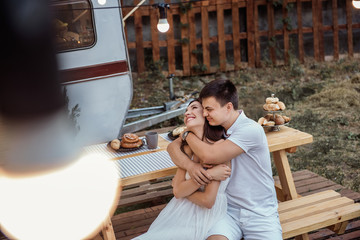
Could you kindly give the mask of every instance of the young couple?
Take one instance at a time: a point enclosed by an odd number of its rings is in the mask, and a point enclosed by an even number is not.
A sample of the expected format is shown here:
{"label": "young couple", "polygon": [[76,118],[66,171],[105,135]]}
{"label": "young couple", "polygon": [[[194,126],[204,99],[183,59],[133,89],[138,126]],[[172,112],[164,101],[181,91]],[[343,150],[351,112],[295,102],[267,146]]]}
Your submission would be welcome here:
{"label": "young couple", "polygon": [[[269,239],[273,240],[282,239],[282,232],[277,210],[277,201],[272,174],[269,150],[266,137],[262,127],[252,120],[246,117],[243,111],[238,111],[238,96],[236,88],[230,81],[221,79],[210,82],[202,90],[199,97],[200,101],[194,101],[188,106],[184,119],[187,129],[180,138],[169,144],[168,151],[173,161],[179,168],[173,180],[174,197],[159,215],[150,227],[147,233],[134,239],[187,239],[200,240],[205,239],[212,240]],[[228,166],[231,160],[231,176],[226,178],[230,173]],[[215,166],[211,168],[203,168],[211,165]]]}

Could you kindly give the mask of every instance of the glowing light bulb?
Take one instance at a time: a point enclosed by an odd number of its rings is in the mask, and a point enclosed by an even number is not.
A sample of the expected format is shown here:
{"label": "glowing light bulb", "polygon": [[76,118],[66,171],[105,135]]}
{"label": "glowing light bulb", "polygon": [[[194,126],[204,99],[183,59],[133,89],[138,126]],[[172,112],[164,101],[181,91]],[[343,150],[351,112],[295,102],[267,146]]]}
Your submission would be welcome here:
{"label": "glowing light bulb", "polygon": [[162,19],[159,19],[159,21],[157,25],[157,29],[161,32],[163,33],[168,31],[169,29],[169,24],[166,18]]}
{"label": "glowing light bulb", "polygon": [[106,0],[98,0],[98,4],[103,5],[107,4],[106,3]]}
{"label": "glowing light bulb", "polygon": [[360,0],[353,0],[352,3],[355,8],[360,9]]}
{"label": "glowing light bulb", "polygon": [[101,230],[103,221],[115,210],[120,194],[119,178],[118,173],[114,164],[100,155],[84,155],[77,161],[57,171],[40,175],[19,178],[17,177],[0,176],[0,187],[1,191],[0,204],[0,223],[1,229],[10,239],[44,239],[63,240],[91,238]]}

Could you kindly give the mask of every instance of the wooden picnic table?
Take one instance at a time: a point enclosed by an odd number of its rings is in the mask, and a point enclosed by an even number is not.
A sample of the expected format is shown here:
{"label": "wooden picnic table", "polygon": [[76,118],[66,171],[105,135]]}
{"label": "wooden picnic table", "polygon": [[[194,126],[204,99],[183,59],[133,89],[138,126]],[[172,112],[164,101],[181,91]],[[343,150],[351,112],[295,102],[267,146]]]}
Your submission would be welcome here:
{"label": "wooden picnic table", "polygon": [[[282,126],[279,131],[267,132],[266,134],[268,142],[269,150],[273,154],[273,158],[279,177],[280,185],[275,185],[277,194],[279,201],[284,201],[294,199],[298,196],[295,186],[286,152],[292,153],[296,151],[296,147],[306,144],[311,143],[313,139],[312,135],[286,126]],[[121,178],[121,183],[122,187],[146,181],[153,180],[163,177],[174,175],[176,172],[177,168],[173,163],[166,151],[167,147],[170,142],[165,133],[164,133],[158,135],[158,148],[151,150],[151,149],[139,152],[136,152],[121,156],[112,158],[114,160],[120,165],[120,170],[134,167],[139,168],[139,164],[135,161],[141,161],[154,155],[152,160],[156,162],[157,158],[156,154],[161,153],[170,166],[151,171],[146,171],[146,170],[139,174],[135,174]],[[115,239],[115,237],[110,218],[104,222],[104,227],[102,232],[105,239]],[[158,133],[162,133],[160,129]]]}

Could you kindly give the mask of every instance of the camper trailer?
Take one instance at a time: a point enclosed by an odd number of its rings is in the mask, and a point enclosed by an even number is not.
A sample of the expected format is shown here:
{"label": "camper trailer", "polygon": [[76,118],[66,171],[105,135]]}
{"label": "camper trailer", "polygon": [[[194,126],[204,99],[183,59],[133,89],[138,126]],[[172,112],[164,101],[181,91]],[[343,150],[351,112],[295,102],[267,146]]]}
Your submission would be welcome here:
{"label": "camper trailer", "polygon": [[125,121],[126,114],[132,99],[132,81],[122,19],[120,4],[119,0],[108,0],[104,1],[92,0],[56,0],[51,2],[54,13],[55,38],[61,79],[64,89],[64,96],[67,101],[70,118],[77,132],[77,137],[82,140],[84,144],[93,144],[108,141],[117,137]]}

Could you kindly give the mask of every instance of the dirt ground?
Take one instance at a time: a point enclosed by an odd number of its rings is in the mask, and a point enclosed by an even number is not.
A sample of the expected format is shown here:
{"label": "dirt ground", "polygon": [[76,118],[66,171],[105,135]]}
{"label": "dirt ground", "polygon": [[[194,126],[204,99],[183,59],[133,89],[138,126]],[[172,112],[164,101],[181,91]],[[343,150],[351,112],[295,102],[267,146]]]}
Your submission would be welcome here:
{"label": "dirt ground", "polygon": [[[289,66],[267,66],[255,69],[246,69],[239,71],[191,77],[174,78],[174,88],[176,96],[182,96],[201,89],[207,83],[220,75],[227,76],[236,86],[239,93],[240,108],[244,110],[248,117],[256,120],[265,114],[262,108],[266,98],[273,94],[286,104],[285,114],[292,118],[289,126],[313,134],[314,142],[306,146],[300,147],[296,153],[288,155],[292,170],[307,169],[334,181],[355,191],[360,191],[360,157],[357,150],[360,143],[360,59],[342,59],[338,61],[326,62],[315,62],[308,58],[305,64],[300,64],[294,60]],[[153,71],[134,79],[134,93],[131,108],[140,108],[161,105],[169,100],[169,81],[158,71]],[[179,117],[154,126],[156,128],[170,126],[176,126],[182,124],[182,118]]]}

